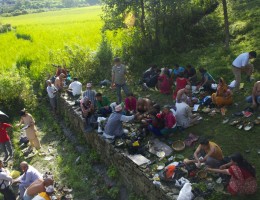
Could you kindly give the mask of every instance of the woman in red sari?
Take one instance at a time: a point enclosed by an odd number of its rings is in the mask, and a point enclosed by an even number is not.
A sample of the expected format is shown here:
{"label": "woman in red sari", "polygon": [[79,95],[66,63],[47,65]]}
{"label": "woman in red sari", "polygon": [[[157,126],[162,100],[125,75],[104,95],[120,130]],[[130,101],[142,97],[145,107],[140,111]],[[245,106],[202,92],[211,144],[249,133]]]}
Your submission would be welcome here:
{"label": "woman in red sari", "polygon": [[176,80],[176,88],[173,94],[173,98],[175,101],[177,93],[180,89],[186,88],[185,87],[189,82],[187,81],[189,80],[184,77],[184,73],[183,72],[179,74]]}
{"label": "woman in red sari", "polygon": [[168,75],[168,70],[166,67],[163,71],[163,73],[158,77],[159,85],[160,93],[165,94],[170,94],[171,92],[172,80]]}
{"label": "woman in red sari", "polygon": [[231,177],[228,186],[228,190],[232,195],[243,194],[251,194],[255,193],[257,189],[257,185],[255,168],[244,159],[240,153],[235,153],[235,154],[231,156],[231,162],[221,166],[220,169],[213,169],[209,168],[207,169],[208,171],[220,173],[230,175]]}

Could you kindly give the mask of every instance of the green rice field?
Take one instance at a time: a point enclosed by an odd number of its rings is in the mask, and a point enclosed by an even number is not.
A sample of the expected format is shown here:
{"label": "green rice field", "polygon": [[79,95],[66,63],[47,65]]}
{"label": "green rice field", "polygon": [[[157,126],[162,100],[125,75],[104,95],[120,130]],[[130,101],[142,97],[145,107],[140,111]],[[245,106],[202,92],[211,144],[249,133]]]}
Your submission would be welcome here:
{"label": "green rice field", "polygon": [[[101,13],[101,7],[97,6],[92,7],[70,9],[65,9],[58,11],[49,12],[25,15],[14,17],[10,17],[6,18],[0,17],[0,23],[4,24],[8,23],[15,27],[13,31],[4,34],[0,34],[0,70],[9,69],[14,66],[17,60],[25,58],[33,61],[30,69],[34,71],[34,75],[41,71],[40,69],[48,64],[50,52],[63,49],[65,45],[75,45],[86,46],[94,50],[101,38],[100,31],[102,26],[102,22],[100,17]],[[32,40],[17,39],[16,34],[25,34],[30,36]]]}

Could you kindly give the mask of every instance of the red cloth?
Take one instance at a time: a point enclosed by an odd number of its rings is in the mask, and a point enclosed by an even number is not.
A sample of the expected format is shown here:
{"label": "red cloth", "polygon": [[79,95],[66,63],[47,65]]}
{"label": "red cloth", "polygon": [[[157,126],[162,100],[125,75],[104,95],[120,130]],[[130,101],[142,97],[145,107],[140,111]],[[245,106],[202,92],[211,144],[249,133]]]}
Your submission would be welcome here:
{"label": "red cloth", "polygon": [[10,138],[6,130],[7,128],[12,127],[10,124],[4,123],[0,123],[0,143],[2,143],[6,142],[10,140]]}
{"label": "red cloth", "polygon": [[171,77],[170,79],[167,75],[163,74],[161,75],[160,75],[158,79],[159,81],[159,85],[160,93],[165,94],[170,94],[171,92],[171,88],[172,82]]}
{"label": "red cloth", "polygon": [[173,128],[176,124],[176,119],[172,112],[170,111],[169,113],[165,114],[163,114],[164,124],[165,122],[165,128],[169,128],[169,129]]}
{"label": "red cloth", "polygon": [[136,111],[136,106],[137,102],[135,97],[132,97],[131,100],[128,96],[125,100],[125,110],[128,111]]}
{"label": "red cloth", "polygon": [[252,194],[256,192],[257,188],[257,182],[255,177],[254,177],[246,170],[237,166],[238,165],[232,165],[228,170],[231,176],[228,187],[228,191],[233,195],[240,194]]}
{"label": "red cloth", "polygon": [[173,98],[175,101],[177,94],[177,92],[181,89],[186,88],[184,87],[188,84],[188,80],[185,78],[179,78],[179,76],[176,80],[176,88],[173,94]]}

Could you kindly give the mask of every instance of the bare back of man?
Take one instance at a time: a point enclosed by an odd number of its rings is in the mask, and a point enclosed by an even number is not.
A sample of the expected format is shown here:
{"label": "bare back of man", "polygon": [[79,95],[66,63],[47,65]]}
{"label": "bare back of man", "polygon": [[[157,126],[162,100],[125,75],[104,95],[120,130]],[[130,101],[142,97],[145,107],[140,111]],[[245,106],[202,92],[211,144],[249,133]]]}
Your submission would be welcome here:
{"label": "bare back of man", "polygon": [[45,192],[45,187],[49,187],[48,186],[53,184],[53,180],[49,178],[45,178],[47,179],[42,180],[44,179],[39,179],[35,181],[27,188],[26,193],[29,196],[33,197],[37,195],[38,193]]}

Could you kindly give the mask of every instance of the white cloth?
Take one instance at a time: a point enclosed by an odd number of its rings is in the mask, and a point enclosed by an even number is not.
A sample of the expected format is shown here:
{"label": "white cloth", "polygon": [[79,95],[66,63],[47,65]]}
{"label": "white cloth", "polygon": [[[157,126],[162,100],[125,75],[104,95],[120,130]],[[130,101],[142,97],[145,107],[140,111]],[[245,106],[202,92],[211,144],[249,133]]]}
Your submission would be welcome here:
{"label": "white cloth", "polygon": [[55,91],[57,91],[57,89],[53,84],[52,86],[48,86],[47,89],[47,91],[49,98],[54,98],[56,96]]}
{"label": "white cloth", "polygon": [[73,96],[77,95],[81,95],[82,89],[82,84],[78,81],[74,81],[69,85],[69,89],[72,89]]}
{"label": "white cloth", "polygon": [[10,175],[9,176],[7,172],[3,171],[1,172],[0,173],[0,182],[1,186],[0,189],[4,189],[11,184],[12,180],[12,177]]}
{"label": "white cloth", "polygon": [[247,64],[248,66],[249,60],[249,53],[243,53],[241,54],[234,60],[232,64],[234,67],[241,68],[246,66]]}

